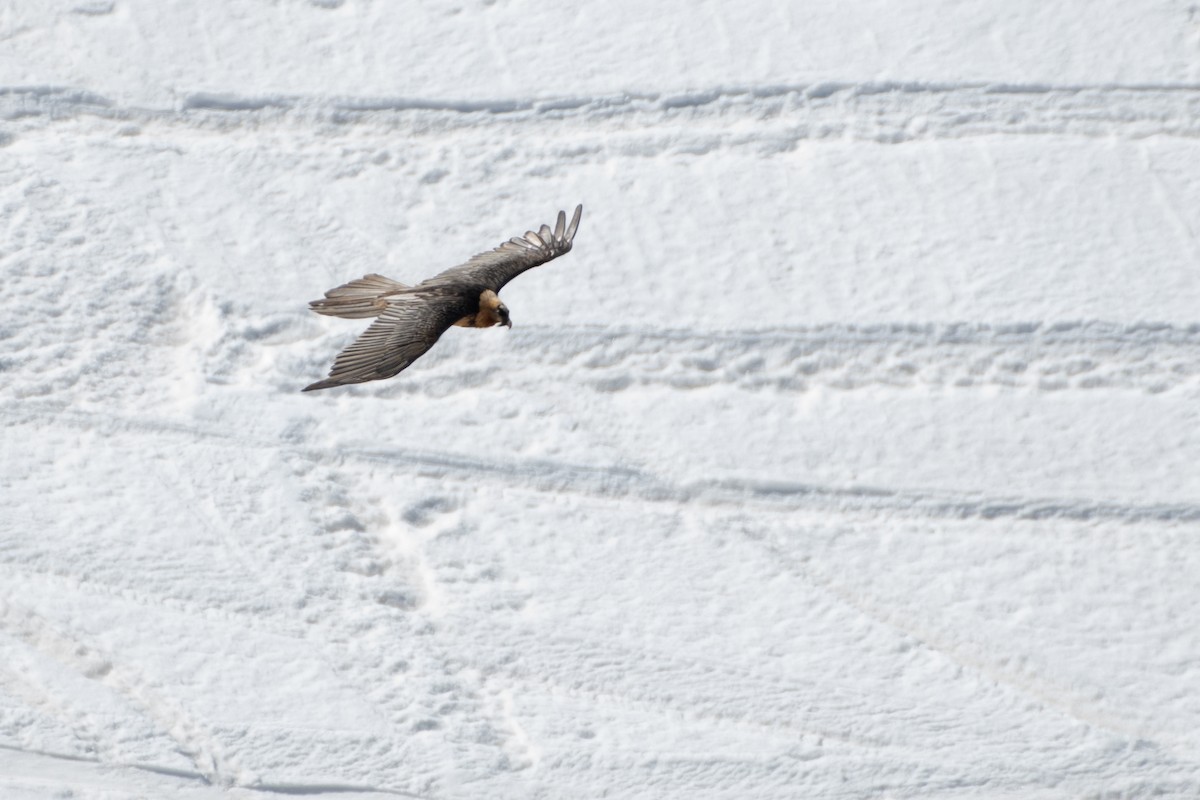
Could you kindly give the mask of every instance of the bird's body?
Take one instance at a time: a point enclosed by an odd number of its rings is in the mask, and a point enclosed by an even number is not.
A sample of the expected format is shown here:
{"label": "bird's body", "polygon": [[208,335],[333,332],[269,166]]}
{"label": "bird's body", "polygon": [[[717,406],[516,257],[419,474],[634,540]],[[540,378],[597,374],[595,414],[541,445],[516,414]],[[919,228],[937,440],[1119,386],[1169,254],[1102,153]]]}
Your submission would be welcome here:
{"label": "bird's body", "polygon": [[374,273],[327,291],[323,299],[309,303],[316,313],[347,318],[377,318],[368,329],[336,358],[328,378],[304,388],[308,391],[387,378],[396,375],[432,347],[444,331],[453,326],[472,327],[512,326],[508,310],[497,294],[501,287],[521,273],[570,251],[583,209],[578,205],[568,226],[565,213],[560,211],[554,231],[545,224],[536,232],[531,231],[411,287]]}

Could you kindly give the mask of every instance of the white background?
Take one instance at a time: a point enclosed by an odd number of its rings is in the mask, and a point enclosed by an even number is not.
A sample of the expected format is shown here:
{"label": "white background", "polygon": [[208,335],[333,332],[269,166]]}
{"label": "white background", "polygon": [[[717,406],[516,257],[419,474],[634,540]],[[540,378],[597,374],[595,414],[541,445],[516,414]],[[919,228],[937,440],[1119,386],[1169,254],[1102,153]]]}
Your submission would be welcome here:
{"label": "white background", "polygon": [[[1200,794],[1200,69],[1200,14],[1189,2],[765,2],[453,3],[50,0],[0,4],[0,796],[7,798],[492,798],[1086,797]],[[330,287],[372,271],[414,283],[580,203],[586,208],[573,252],[505,288],[514,330],[450,330],[432,352],[394,380],[302,395],[366,323],[316,317],[305,305]]]}

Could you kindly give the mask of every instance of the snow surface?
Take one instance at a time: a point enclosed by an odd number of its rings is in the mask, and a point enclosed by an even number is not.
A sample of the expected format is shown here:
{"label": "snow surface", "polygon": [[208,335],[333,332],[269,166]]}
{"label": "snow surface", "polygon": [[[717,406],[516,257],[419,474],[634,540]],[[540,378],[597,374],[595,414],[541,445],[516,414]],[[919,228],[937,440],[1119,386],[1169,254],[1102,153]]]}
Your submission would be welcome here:
{"label": "snow surface", "polygon": [[[417,798],[1190,797],[1200,795],[1200,17],[1192,2],[609,2],[548,7],[528,2],[48,0],[0,5],[0,798]],[[579,203],[586,207],[574,252],[506,287],[514,330],[453,330],[411,370],[389,382],[301,395],[364,324],[314,316],[305,302],[367,271],[417,281]]]}

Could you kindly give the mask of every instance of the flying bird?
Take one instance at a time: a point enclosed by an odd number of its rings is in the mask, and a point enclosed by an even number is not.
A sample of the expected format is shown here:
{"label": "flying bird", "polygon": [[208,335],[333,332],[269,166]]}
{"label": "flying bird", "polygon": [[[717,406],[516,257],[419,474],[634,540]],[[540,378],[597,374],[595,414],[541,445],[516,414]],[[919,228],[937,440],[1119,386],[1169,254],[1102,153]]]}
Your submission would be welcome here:
{"label": "flying bird", "polygon": [[497,295],[501,288],[518,275],[571,251],[583,208],[578,205],[568,226],[565,213],[560,211],[553,231],[546,225],[501,244],[497,248],[472,256],[468,261],[411,287],[378,274],[370,274],[327,291],[323,299],[310,302],[310,307],[319,314],[347,318],[377,318],[364,333],[337,356],[327,378],[307,386],[303,392],[388,378],[398,374],[431,348],[450,326],[476,327],[512,326],[509,310]]}

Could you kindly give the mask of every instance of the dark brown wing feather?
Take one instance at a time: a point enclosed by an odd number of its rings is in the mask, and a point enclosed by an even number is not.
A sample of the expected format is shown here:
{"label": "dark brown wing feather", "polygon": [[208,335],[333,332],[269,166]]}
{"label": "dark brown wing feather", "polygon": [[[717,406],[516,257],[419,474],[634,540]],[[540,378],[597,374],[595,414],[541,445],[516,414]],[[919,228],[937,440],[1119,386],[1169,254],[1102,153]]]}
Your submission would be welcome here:
{"label": "dark brown wing feather", "polygon": [[515,237],[492,250],[475,255],[465,263],[445,271],[423,282],[421,286],[466,286],[490,289],[497,292],[508,282],[524,271],[545,263],[570,251],[581,218],[582,206],[578,205],[568,226],[565,213],[560,210],[554,230],[543,224],[538,232],[530,231],[522,237]]}
{"label": "dark brown wing feather", "polygon": [[404,300],[389,303],[387,308],[364,333],[338,355],[326,379],[308,386],[303,391],[309,391],[388,378],[398,374],[431,348],[445,331],[469,310],[469,305],[463,298],[453,294],[435,293],[408,294]]}

